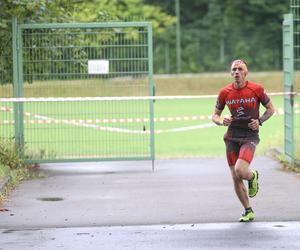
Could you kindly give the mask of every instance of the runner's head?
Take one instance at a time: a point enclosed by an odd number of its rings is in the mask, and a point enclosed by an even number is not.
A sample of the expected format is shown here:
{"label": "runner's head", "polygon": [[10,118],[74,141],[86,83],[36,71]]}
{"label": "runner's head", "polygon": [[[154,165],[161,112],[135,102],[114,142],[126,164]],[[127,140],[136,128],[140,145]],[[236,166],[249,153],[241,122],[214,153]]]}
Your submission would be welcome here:
{"label": "runner's head", "polygon": [[232,72],[238,69],[242,69],[245,73],[245,77],[248,73],[247,63],[243,60],[239,59],[235,59],[237,60],[232,61],[231,66],[231,73],[234,73]]}

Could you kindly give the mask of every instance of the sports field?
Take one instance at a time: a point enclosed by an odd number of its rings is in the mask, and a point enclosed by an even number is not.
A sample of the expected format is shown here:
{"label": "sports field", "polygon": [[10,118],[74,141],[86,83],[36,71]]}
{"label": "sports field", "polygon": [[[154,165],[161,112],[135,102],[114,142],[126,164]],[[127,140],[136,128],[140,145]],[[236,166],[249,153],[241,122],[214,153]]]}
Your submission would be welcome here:
{"label": "sports field", "polygon": [[[106,158],[147,157],[150,153],[150,129],[151,123],[149,119],[150,100],[118,101],[95,101],[25,102],[23,106],[25,154],[40,159],[91,158]],[[210,117],[214,110],[216,98],[182,99],[154,100],[154,146],[156,158],[202,157],[209,156],[224,156],[224,147],[223,138],[226,128],[214,126]],[[180,79],[173,79],[167,78],[158,80],[158,91],[160,95],[177,94],[216,94],[219,87],[229,80],[227,74],[216,74],[212,77],[206,74],[199,78],[191,77],[184,77]],[[268,148],[275,147],[283,148],[284,140],[283,96],[270,96],[276,109],[276,114],[260,128],[260,135],[261,141],[257,149],[257,154],[263,154]],[[93,80],[89,89],[85,82],[66,83],[65,88],[60,84],[52,82],[46,87],[50,96],[59,96],[63,89],[76,96],[85,91],[84,95],[93,96],[101,92]],[[0,130],[2,136],[10,138],[14,137],[13,103],[1,103],[0,118],[1,125]],[[279,91],[281,79],[279,73],[270,75],[274,85],[266,82],[268,92]],[[35,96],[39,93],[45,93],[45,84],[34,84],[27,87],[26,92]],[[266,74],[259,73],[254,75],[256,79],[263,77],[267,79]],[[299,115],[295,115],[296,129],[300,124]],[[296,112],[299,112],[300,99],[296,100]],[[210,85],[206,88],[207,83],[218,82],[217,86]],[[299,147],[297,143],[295,152],[299,152]],[[225,110],[224,115],[229,111]],[[43,90],[38,86],[43,86]]]}
{"label": "sports field", "polygon": [[[173,102],[166,105],[157,106],[157,113],[160,115],[164,115],[171,111],[177,115],[179,110],[186,110],[182,113],[192,112],[196,115],[198,114],[203,115],[208,118],[200,121],[188,122],[177,122],[157,124],[157,128],[166,127],[187,127],[187,131],[168,133],[164,133],[156,135],[156,141],[157,155],[165,157],[181,157],[204,156],[219,156],[224,154],[224,147],[223,136],[226,130],[226,127],[210,126],[211,121],[209,118],[214,109],[215,101],[213,98],[208,100],[204,100],[186,101],[184,105],[179,104],[177,105]],[[283,126],[284,122],[282,113],[273,117],[261,127],[260,132],[261,142],[257,151],[259,154],[263,154],[265,150],[271,147],[282,147],[283,143]],[[277,109],[282,108],[282,97],[273,97],[272,99]],[[199,127],[188,129],[189,126],[193,126],[201,124],[207,125],[209,126],[203,128]],[[223,112],[226,114],[227,110]]]}
{"label": "sports field", "polygon": [[[149,153],[149,129],[150,123],[145,110],[149,101],[103,102],[94,101],[78,103],[74,102],[24,103],[24,131],[25,141],[30,153],[39,154],[43,157],[49,157],[70,156],[74,157],[86,155],[90,157],[99,155],[109,157],[132,155],[145,156]],[[174,100],[156,100],[154,104],[155,134],[155,152],[157,158],[170,158],[204,156],[219,156],[224,154],[224,144],[222,138],[226,128],[212,125],[210,116],[214,110],[215,98],[210,99]],[[283,115],[282,110],[283,100],[282,96],[275,96],[271,98],[277,110],[277,114],[260,128],[261,142],[256,153],[263,154],[269,147],[283,147]],[[7,122],[13,120],[12,106],[10,104],[5,111],[1,111],[2,128],[6,129],[12,136],[15,128]]]}

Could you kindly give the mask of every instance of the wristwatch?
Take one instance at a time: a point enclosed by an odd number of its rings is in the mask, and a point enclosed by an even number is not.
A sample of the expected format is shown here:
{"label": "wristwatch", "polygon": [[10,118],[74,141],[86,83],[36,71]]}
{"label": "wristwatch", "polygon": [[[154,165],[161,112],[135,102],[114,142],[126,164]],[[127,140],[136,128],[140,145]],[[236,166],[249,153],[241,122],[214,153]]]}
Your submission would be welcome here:
{"label": "wristwatch", "polygon": [[260,118],[258,118],[259,126],[262,126],[262,122]]}

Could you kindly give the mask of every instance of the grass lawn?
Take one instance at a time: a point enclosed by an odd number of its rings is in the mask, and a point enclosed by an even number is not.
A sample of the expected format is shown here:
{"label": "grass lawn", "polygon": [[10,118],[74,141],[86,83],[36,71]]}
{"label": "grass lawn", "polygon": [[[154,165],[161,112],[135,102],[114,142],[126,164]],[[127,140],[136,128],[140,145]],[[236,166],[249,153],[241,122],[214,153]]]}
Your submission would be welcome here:
{"label": "grass lawn", "polygon": [[[26,154],[45,159],[84,158],[105,157],[109,158],[122,157],[139,157],[149,155],[150,149],[149,145],[150,137],[145,131],[149,131],[150,122],[146,121],[132,122],[122,122],[121,119],[138,118],[149,118],[149,101],[136,101],[134,102],[90,102],[78,103],[74,102],[46,103],[24,103],[24,112],[28,112],[24,117],[24,131]],[[210,117],[215,107],[215,98],[209,99],[169,100],[156,100],[154,104],[154,118],[164,120],[155,122],[155,154],[157,158],[199,157],[208,156],[224,156],[224,148],[223,137],[226,127],[209,126],[212,124]],[[220,88],[231,80],[227,73],[218,73],[214,74],[184,75],[176,77],[165,77],[159,76],[155,77],[157,95],[187,95],[216,94]],[[64,84],[56,82],[36,83],[29,85],[25,85],[25,91],[26,96],[52,96],[83,96],[111,95],[115,95],[107,90],[116,89],[120,90],[130,83],[112,81],[104,83],[94,79],[89,81],[68,81]],[[282,114],[273,117],[260,128],[260,135],[261,141],[257,149],[257,154],[262,154],[270,147],[283,147],[284,125],[284,118]],[[268,73],[252,73],[254,81],[266,83],[267,92],[275,92],[282,91],[282,72],[270,72]],[[1,124],[0,133],[10,136],[14,135],[14,124]],[[13,113],[0,111],[0,121],[13,121]],[[283,108],[283,96],[271,97],[276,109]],[[2,93],[10,92],[9,87],[5,86]],[[127,95],[135,88],[128,88],[126,94]],[[299,128],[299,118],[296,122],[296,128]],[[12,109],[12,104],[4,104]],[[165,121],[171,117],[173,121]],[[110,120],[103,123],[104,118]],[[199,128],[204,124],[206,128]],[[106,92],[100,92],[106,88]]]}

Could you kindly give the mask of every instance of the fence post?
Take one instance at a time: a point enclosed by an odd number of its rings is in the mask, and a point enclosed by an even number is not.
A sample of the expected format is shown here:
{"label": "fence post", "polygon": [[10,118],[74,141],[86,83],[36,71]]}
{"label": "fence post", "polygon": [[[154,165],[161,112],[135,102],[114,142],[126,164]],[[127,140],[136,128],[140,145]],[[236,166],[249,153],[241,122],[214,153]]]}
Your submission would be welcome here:
{"label": "fence post", "polygon": [[[21,37],[20,30],[18,23],[17,17],[12,17],[12,35],[13,57],[13,97],[17,98],[22,96],[22,82],[19,75],[22,75],[22,65],[20,61],[20,55],[21,51],[20,48],[21,40],[20,42]],[[24,139],[23,134],[23,103],[18,102],[14,102],[13,105],[14,115],[15,137],[15,145],[21,158],[23,158]]]}
{"label": "fence post", "polygon": [[[294,76],[294,54],[293,31],[293,14],[285,14],[283,24],[283,61],[284,83],[284,92],[293,92]],[[286,157],[290,163],[294,164],[294,120],[294,107],[293,102],[294,98],[293,94],[289,94],[284,96],[284,111],[285,109],[284,116],[284,152]]]}

